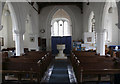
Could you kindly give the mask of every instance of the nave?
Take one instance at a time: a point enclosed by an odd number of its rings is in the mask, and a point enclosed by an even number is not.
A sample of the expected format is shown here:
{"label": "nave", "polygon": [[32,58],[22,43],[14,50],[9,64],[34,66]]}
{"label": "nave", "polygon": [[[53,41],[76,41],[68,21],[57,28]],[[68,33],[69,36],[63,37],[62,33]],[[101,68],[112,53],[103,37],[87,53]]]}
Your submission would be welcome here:
{"label": "nave", "polygon": [[[66,58],[68,59],[55,59],[50,52],[30,51],[32,52],[30,52],[23,56],[18,57],[6,58],[3,59],[3,67],[2,76],[3,84],[10,83],[16,84],[17,83],[25,84],[34,83],[38,84],[39,83],[47,84],[60,83],[65,83],[70,84],[70,83],[74,84],[78,83],[85,84],[119,84],[120,69],[119,62],[117,63],[113,57],[103,56],[101,57],[94,52],[78,52],[74,51],[70,53],[72,54]],[[86,58],[87,56],[87,60]]]}
{"label": "nave", "polygon": [[119,84],[120,82],[120,23],[120,1],[114,0],[106,0],[106,2],[90,2],[90,0],[83,2],[76,2],[80,0],[70,0],[73,2],[61,2],[61,0],[57,0],[58,2],[51,2],[53,0],[49,0],[50,2],[29,2],[29,0],[25,0],[23,3],[19,2],[13,2],[15,1],[7,2],[8,1],[3,2],[0,0],[0,58],[0,67],[1,77],[2,83],[27,83],[25,84],[34,83],[72,83],[95,84]]}

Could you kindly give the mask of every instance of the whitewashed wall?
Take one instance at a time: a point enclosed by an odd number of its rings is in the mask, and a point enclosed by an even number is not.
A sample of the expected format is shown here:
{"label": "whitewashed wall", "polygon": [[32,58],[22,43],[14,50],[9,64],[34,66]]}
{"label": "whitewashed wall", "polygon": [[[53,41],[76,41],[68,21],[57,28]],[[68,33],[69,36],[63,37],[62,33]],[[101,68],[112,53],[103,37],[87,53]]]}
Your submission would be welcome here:
{"label": "whitewashed wall", "polygon": [[73,5],[69,6],[51,6],[43,8],[40,14],[40,24],[39,22],[40,26],[40,29],[45,29],[45,33],[40,33],[40,35],[42,38],[46,38],[47,40],[47,49],[50,50],[51,46],[51,24],[50,26],[52,18],[54,14],[57,10],[61,8],[65,10],[69,15],[71,18],[72,26],[71,24],[72,28],[72,40],[80,40],[82,37],[82,30],[83,26],[82,25],[83,23],[82,16],[80,8],[79,8],[75,6],[71,6]]}
{"label": "whitewashed wall", "polygon": [[[88,19],[90,15],[90,14],[92,10],[95,14],[95,22],[96,20],[95,26],[96,32],[99,33],[102,31],[103,31],[103,26],[102,22],[103,16],[103,12],[105,4],[106,3],[100,2],[94,2],[96,3],[93,2],[91,3],[88,5],[87,6],[85,2],[84,4],[84,8],[83,11],[84,9],[83,22],[84,20],[83,27],[83,32],[88,32]],[[119,40],[117,39],[119,39],[118,30],[117,26],[115,25],[117,22],[117,13],[118,12],[114,11],[114,14],[112,18],[113,23],[111,24],[113,24],[112,29],[112,42],[107,45],[118,45]]]}
{"label": "whitewashed wall", "polygon": [[9,10],[6,6],[5,9],[4,8],[2,18],[1,22],[2,20],[1,24],[3,25],[3,28],[0,32],[0,37],[3,37],[4,39],[4,46],[0,47],[3,48],[14,47],[15,45],[13,40],[12,29],[12,22],[10,14],[10,12],[5,10]]}
{"label": "whitewashed wall", "polygon": [[[79,39],[83,38],[83,33],[88,31],[88,22],[89,16],[92,10],[95,14],[95,22],[96,20],[95,28],[97,33],[101,32],[103,30],[102,25],[102,20],[104,5],[106,3],[98,2],[100,3],[95,2],[95,3],[93,2],[88,5],[87,6],[85,2],[83,5],[83,14],[81,14],[81,9],[76,6],[71,5],[67,6],[54,6],[46,7],[41,10],[40,15],[27,3],[22,3],[14,2],[16,3],[11,3],[14,9],[14,11],[16,15],[18,24],[18,28],[17,31],[24,34],[25,32],[25,36],[24,47],[27,47],[31,49],[37,49],[38,51],[38,36],[42,37],[47,39],[47,49],[49,50],[51,47],[51,36],[50,31],[51,25],[50,25],[53,14],[60,8],[64,9],[70,16],[71,17],[72,27],[72,40],[81,40]],[[119,29],[119,34],[115,25],[113,27],[113,37],[117,37],[112,40],[115,41],[111,44],[117,44],[119,42],[120,45],[120,40],[119,35],[120,35],[120,31]],[[31,23],[32,28],[27,27],[25,26],[26,24],[27,15],[30,15],[30,19],[32,24]],[[30,42],[30,37],[35,37],[35,41],[34,42]],[[45,29],[45,33],[40,33],[40,29]],[[28,32],[28,30],[30,30],[33,32]],[[13,38],[9,37],[7,38],[11,39]],[[13,43],[12,41],[9,43]],[[11,24],[12,23],[8,24],[11,25]],[[10,34],[9,36],[11,36]]]}
{"label": "whitewashed wall", "polygon": [[[34,49],[38,50],[38,34],[39,30],[38,32],[39,24],[38,26],[39,18],[38,12],[35,11],[32,7],[32,6],[27,3],[17,3],[19,7],[21,10],[20,12],[22,13],[17,12],[23,17],[23,18],[20,20],[24,22],[23,23],[22,26],[23,24],[22,28],[23,28],[21,32],[26,32],[30,30],[32,31],[30,32],[28,32],[28,36],[25,36],[25,40],[26,40],[28,41],[24,41],[24,45],[25,49],[26,47],[30,49]],[[29,28],[30,26],[28,26],[28,28],[25,27],[27,18],[27,15],[30,15],[30,20],[28,21],[31,21],[31,25],[33,27]],[[35,41],[34,42],[30,42],[30,37],[34,37],[35,39]]]}
{"label": "whitewashed wall", "polygon": [[[19,33],[23,34],[28,30],[24,29],[27,27],[25,27],[27,18],[27,15],[30,15],[31,20],[32,22],[31,21],[32,29],[31,28],[32,32],[27,35],[29,36],[24,38],[28,41],[24,41],[24,46],[31,49],[31,48],[34,49],[38,50],[38,30],[39,26],[38,24],[39,20],[39,16],[37,12],[32,8],[32,6],[27,3],[19,2],[20,3],[16,2],[12,2],[11,4],[14,10],[14,14],[15,13],[18,25],[16,26],[19,28],[14,28],[13,24],[11,23],[14,21],[10,19],[10,16],[6,16],[9,17],[7,22],[10,24],[6,25],[9,29],[4,28],[1,32],[4,32],[2,33],[1,34],[1,35],[5,35],[3,33],[6,33],[6,35],[9,34],[8,37],[4,37],[8,39],[6,40],[5,39],[5,43],[8,45],[4,46],[7,48],[8,47],[14,46],[12,39],[12,27]],[[35,41],[31,43],[29,39],[31,39],[28,37],[35,37]],[[4,24],[5,24],[4,20],[3,23]],[[13,16],[12,19],[14,19]],[[4,18],[6,18],[5,16]],[[9,40],[8,42],[7,40]],[[29,31],[29,28],[28,29]]]}
{"label": "whitewashed wall", "polygon": [[120,46],[120,1],[118,4],[117,2],[118,10],[118,28],[119,26],[118,32],[118,36],[119,42],[118,43]]}
{"label": "whitewashed wall", "polygon": [[102,19],[102,15],[104,6],[104,3],[102,2],[91,2],[88,6],[85,2],[84,5],[83,11],[84,9],[83,14],[84,12],[83,19],[83,23],[84,21],[83,26],[83,32],[88,32],[88,20],[91,12],[93,11],[95,15],[95,22],[96,20],[95,26],[96,32],[100,32],[102,30],[101,26],[102,22],[101,23]]}

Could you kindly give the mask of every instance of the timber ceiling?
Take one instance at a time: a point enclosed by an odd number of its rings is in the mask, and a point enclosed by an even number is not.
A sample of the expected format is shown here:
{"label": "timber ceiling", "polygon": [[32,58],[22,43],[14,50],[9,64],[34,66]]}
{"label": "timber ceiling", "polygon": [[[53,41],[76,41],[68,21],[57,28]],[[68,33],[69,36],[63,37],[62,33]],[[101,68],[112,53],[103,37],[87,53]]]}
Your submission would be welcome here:
{"label": "timber ceiling", "polygon": [[39,15],[42,9],[43,8],[49,6],[63,5],[74,5],[80,8],[82,14],[83,12],[83,2],[31,2],[31,4],[29,1],[29,4],[33,6],[35,4],[33,3],[37,3],[38,7],[38,9],[33,8],[38,12]]}

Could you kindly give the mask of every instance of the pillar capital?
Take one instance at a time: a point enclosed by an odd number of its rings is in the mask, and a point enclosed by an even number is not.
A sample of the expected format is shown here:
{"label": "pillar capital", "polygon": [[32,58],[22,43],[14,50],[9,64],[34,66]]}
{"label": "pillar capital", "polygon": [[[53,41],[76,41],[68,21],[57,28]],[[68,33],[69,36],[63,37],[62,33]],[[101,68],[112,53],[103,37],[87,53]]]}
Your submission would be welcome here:
{"label": "pillar capital", "polygon": [[14,33],[18,35],[22,35],[26,32],[22,32],[18,30],[14,30]]}

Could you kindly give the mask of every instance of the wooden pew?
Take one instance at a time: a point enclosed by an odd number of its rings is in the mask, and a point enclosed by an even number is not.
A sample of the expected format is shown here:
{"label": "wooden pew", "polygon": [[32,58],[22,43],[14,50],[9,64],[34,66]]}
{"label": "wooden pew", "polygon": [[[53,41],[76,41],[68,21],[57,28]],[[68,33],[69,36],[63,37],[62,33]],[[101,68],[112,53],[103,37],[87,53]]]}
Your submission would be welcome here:
{"label": "wooden pew", "polygon": [[92,52],[80,51],[73,51],[73,53],[77,56],[92,56],[96,55],[96,52]]}
{"label": "wooden pew", "polygon": [[[5,75],[9,73],[16,74],[18,75],[18,80],[20,81],[23,75],[29,74],[30,76],[31,74],[34,75],[32,74],[36,75],[38,81],[39,83],[41,78],[42,78],[50,63],[52,58],[51,53],[52,52],[38,52],[34,51],[36,52],[31,51],[33,52],[28,52],[28,53],[22,56],[20,56],[16,58],[8,58],[10,59],[5,62],[3,62],[3,81],[5,76]],[[32,80],[33,80],[33,78],[29,78]]]}
{"label": "wooden pew", "polygon": [[[120,74],[120,62],[119,64],[115,64],[113,61],[113,58],[104,56],[105,57],[97,55],[91,56],[93,55],[82,56],[81,54],[79,57],[78,51],[76,55],[72,52],[71,57],[71,61],[74,66],[73,67],[73,68],[75,72],[75,73],[78,83],[83,83],[84,75],[98,75],[98,81],[100,81],[101,75],[105,75],[108,74],[106,75],[110,74],[108,75]],[[114,80],[111,80],[111,84],[113,81]]]}
{"label": "wooden pew", "polygon": [[120,51],[117,51],[116,53],[116,57],[120,58]]}
{"label": "wooden pew", "polygon": [[[18,81],[21,81],[22,75],[36,75],[38,74],[39,75],[39,79],[38,76],[37,77],[38,82],[39,82],[41,78],[42,71],[41,67],[42,69],[41,63],[37,63],[27,62],[4,62],[3,65],[2,70],[3,68],[3,73],[2,71],[3,75],[4,76],[9,73],[9,74],[13,74],[18,76]],[[30,78],[30,80],[33,80],[33,78]],[[3,80],[4,82],[4,78],[3,76]]]}

